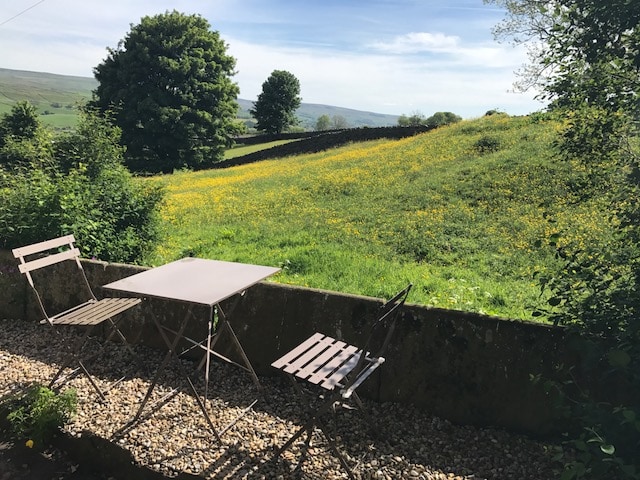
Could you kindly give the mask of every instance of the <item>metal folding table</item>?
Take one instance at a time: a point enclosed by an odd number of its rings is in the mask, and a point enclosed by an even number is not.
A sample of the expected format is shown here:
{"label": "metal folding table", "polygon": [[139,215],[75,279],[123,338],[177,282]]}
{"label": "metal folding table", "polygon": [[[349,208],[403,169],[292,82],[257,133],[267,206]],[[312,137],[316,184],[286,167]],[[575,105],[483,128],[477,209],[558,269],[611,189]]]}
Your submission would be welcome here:
{"label": "metal folding table", "polygon": [[[155,316],[153,320],[168,349],[167,353],[158,369],[148,390],[131,424],[135,423],[140,417],[162,373],[172,357],[186,380],[208,424],[218,441],[223,433],[235,423],[237,419],[219,431],[215,428],[207,411],[206,406],[209,384],[209,368],[211,355],[241,367],[249,373],[258,391],[262,392],[262,386],[229,321],[228,317],[246,289],[278,272],[280,268],[188,257],[131,276],[105,285],[104,288],[140,297],[147,297],[186,302],[189,306],[187,312],[177,331],[162,324]],[[179,360],[179,355],[176,349],[181,339],[192,345],[190,349],[201,348],[205,353],[197,369],[205,368],[205,383],[203,397],[199,394],[191,378]],[[195,318],[192,308],[196,305],[204,305],[210,307],[207,322],[207,336],[202,340],[194,340],[183,335],[190,319]],[[223,330],[228,333],[233,346],[241,358],[242,365],[213,350]],[[152,412],[164,405],[170,396],[175,396],[178,391],[173,391],[151,407]],[[226,313],[221,309],[220,302],[235,297]],[[256,403],[255,399],[249,409]]]}

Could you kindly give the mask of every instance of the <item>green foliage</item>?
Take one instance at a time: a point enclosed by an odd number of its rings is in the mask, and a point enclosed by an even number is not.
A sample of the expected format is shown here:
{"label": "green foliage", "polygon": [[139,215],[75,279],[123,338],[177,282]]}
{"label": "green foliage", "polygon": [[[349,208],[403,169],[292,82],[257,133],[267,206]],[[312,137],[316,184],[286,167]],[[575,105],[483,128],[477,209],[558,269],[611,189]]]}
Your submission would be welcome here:
{"label": "green foliage", "polygon": [[259,95],[250,112],[257,121],[256,128],[267,133],[280,133],[297,124],[297,120],[295,113],[301,102],[299,81],[293,74],[287,71],[278,70],[274,70],[266,81],[262,84],[262,91]]}
{"label": "green foliage", "polygon": [[75,390],[69,389],[62,393],[57,393],[41,385],[35,384],[24,392],[11,397],[3,403],[2,408],[8,412],[7,416],[12,434],[16,439],[23,439],[30,440],[37,445],[49,441],[58,431],[63,426],[68,422],[76,411],[77,399]]}
{"label": "green foliage", "polygon": [[419,112],[414,112],[412,115],[408,116],[404,114],[400,115],[397,122],[399,126],[417,126],[425,124],[425,118],[423,114]]}
{"label": "green foliage", "polygon": [[331,124],[331,120],[329,116],[325,114],[324,114],[317,118],[317,120],[315,130],[318,131],[328,130],[330,128]]}
{"label": "green foliage", "polygon": [[611,235],[602,242],[581,244],[564,240],[560,230],[549,241],[561,261],[559,270],[541,278],[541,288],[550,293],[546,314],[557,324],[565,325],[577,332],[582,339],[573,346],[584,360],[583,370],[608,372],[597,379],[601,384],[607,384],[611,378],[627,386],[628,392],[621,396],[615,391],[594,391],[586,388],[587,380],[574,377],[570,371],[561,372],[573,380],[561,389],[570,417],[581,425],[581,433],[573,435],[571,442],[580,452],[577,461],[568,465],[567,478],[610,478],[613,474],[625,478],[640,478],[640,466],[637,455],[640,445],[640,411],[640,404],[632,399],[640,397],[640,301],[638,293],[640,282],[640,244],[638,240],[637,203],[629,199],[638,198],[638,178],[632,173],[638,171],[640,152],[625,147],[629,126],[622,115],[609,113],[592,107],[571,114],[571,119],[558,146],[564,158],[575,163],[579,173],[579,188],[571,193],[574,198],[582,199],[588,196],[598,198],[610,213]]}
{"label": "green foliage", "polygon": [[448,125],[462,121],[461,117],[451,112],[437,112],[427,118],[420,112],[414,112],[410,117],[403,114],[398,118],[398,126],[418,126],[423,125],[435,128],[436,127]]}
{"label": "green foliage", "polygon": [[109,261],[140,263],[158,240],[158,210],[163,197],[162,189],[138,184],[122,164],[122,148],[118,143],[118,131],[105,120],[86,112],[76,132],[61,134],[49,152],[49,157],[37,159],[24,158],[16,168],[0,170],[0,228],[3,232],[0,247],[11,248],[72,232],[83,249],[83,255]]}
{"label": "green foliage", "polygon": [[344,116],[340,115],[333,115],[331,119],[331,124],[333,129],[344,129],[348,128],[349,125],[347,120]]}
{"label": "green foliage", "polygon": [[451,124],[456,123],[461,121],[463,119],[461,117],[451,112],[436,112],[425,120],[424,123],[427,126],[433,127],[437,127]]}
{"label": "green foliage", "polygon": [[26,101],[20,101],[12,107],[10,113],[3,115],[0,121],[0,146],[4,145],[6,140],[10,138],[19,139],[31,138],[35,133],[39,126],[38,122],[37,113],[33,105]]}
{"label": "green foliage", "polygon": [[211,31],[209,23],[199,15],[187,15],[175,11],[143,18],[114,49],[109,49],[108,58],[94,69],[95,76],[99,84],[94,93],[93,104],[104,112],[113,111],[114,121],[122,131],[122,142],[126,147],[126,162],[133,170],[170,172],[181,167],[198,168],[209,166],[222,159],[224,149],[239,130],[235,120],[239,88],[231,79],[235,66],[235,59],[226,53],[226,45],[217,32]]}
{"label": "green foliage", "polygon": [[[596,379],[573,374],[573,369],[560,369],[568,381],[556,387],[565,401],[563,410],[573,421],[569,439],[579,452],[577,459],[567,463],[564,478],[640,478],[640,424],[636,421],[640,416],[640,302],[640,222],[637,198],[640,191],[640,153],[636,121],[640,110],[640,3],[626,0],[561,0],[554,2],[539,2],[535,0],[487,0],[506,7],[509,17],[497,30],[500,35],[513,37],[517,44],[532,38],[538,41],[530,51],[532,63],[525,72],[525,82],[543,87],[543,98],[552,100],[551,107],[566,118],[566,126],[557,144],[560,158],[573,166],[575,172],[568,200],[598,199],[607,215],[604,220],[611,234],[598,243],[567,241],[568,229],[556,228],[548,240],[560,261],[557,270],[540,276],[542,288],[549,298],[546,312],[554,321],[575,331],[580,340],[577,347],[585,371],[601,372]],[[625,394],[606,388],[610,383],[627,386]],[[601,389],[588,389],[588,385],[600,385]]]}
{"label": "green foliage", "polygon": [[624,110],[637,117],[639,109],[638,95],[640,90],[640,2],[625,0],[560,0],[556,2],[541,2],[537,0],[483,0],[504,8],[508,13],[506,19],[493,30],[497,38],[510,38],[517,44],[525,44],[531,40],[529,51],[530,63],[520,73],[521,79],[520,88],[525,89],[533,85],[540,87],[542,97],[553,101],[552,107],[576,109],[584,105],[597,106],[611,111]]}
{"label": "green foliage", "polygon": [[473,146],[475,152],[482,155],[483,154],[492,153],[498,151],[500,148],[500,140],[498,137],[490,135],[484,135],[476,141]]}
{"label": "green foliage", "polygon": [[51,155],[51,138],[49,134],[40,124],[34,107],[29,102],[19,102],[11,108],[11,111],[0,118],[0,167],[4,166],[9,168],[13,168],[32,163],[39,164]]}

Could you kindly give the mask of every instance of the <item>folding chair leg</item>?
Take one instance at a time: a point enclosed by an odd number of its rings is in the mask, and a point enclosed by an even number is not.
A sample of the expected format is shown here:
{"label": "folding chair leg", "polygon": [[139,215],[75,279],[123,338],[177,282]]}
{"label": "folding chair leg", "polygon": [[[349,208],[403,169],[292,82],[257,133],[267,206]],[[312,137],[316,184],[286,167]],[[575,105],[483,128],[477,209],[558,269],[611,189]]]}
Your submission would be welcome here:
{"label": "folding chair leg", "polygon": [[330,447],[334,454],[337,458],[351,480],[356,480],[352,471],[341,452],[339,450],[336,443],[327,432],[326,427],[319,418],[317,422],[320,429],[328,442]]}
{"label": "folding chair leg", "polygon": [[320,428],[332,451],[351,480],[356,480],[352,471],[343,455],[339,450],[335,442],[328,433],[325,424],[318,418],[314,417],[296,432],[276,453],[272,458],[272,462],[279,457],[299,438],[307,431],[308,436],[306,441],[304,450],[294,470],[300,469],[304,461],[310,447],[311,439],[314,429],[316,425]]}
{"label": "folding chair leg", "polygon": [[310,436],[312,434],[313,428],[315,425],[315,419],[313,419],[297,430],[295,434],[282,446],[278,450],[274,455],[272,459],[273,460],[277,459],[283,453],[300,437],[308,430]]}
{"label": "folding chair leg", "polygon": [[135,354],[131,346],[124,335],[120,330],[117,325],[120,322],[116,322],[111,318],[106,319],[109,323],[111,331],[106,338],[106,342],[110,341],[113,336],[116,335],[118,336],[123,344],[127,349],[131,355],[135,357]]}
{"label": "folding chair leg", "polygon": [[299,457],[298,461],[295,467],[292,471],[292,473],[297,471],[296,475],[301,477],[302,473],[302,467],[309,453],[309,450],[311,446],[311,442],[313,434],[313,429],[307,430],[307,438],[304,443],[304,447],[302,452]]}
{"label": "folding chair leg", "polygon": [[[85,375],[94,389],[95,389],[102,401],[106,401],[106,397],[94,380],[84,364],[79,353],[81,351],[90,335],[93,330],[93,327],[88,327],[82,336],[75,342],[73,346],[68,345],[71,342],[65,342],[65,348],[67,351],[67,355],[61,366],[50,382],[48,387],[51,388],[62,378],[67,378],[73,375],[73,371],[69,376],[65,377],[62,375],[65,369],[71,365],[74,361],[79,365],[74,372],[80,369]],[[61,338],[62,336],[56,328],[56,331]]]}

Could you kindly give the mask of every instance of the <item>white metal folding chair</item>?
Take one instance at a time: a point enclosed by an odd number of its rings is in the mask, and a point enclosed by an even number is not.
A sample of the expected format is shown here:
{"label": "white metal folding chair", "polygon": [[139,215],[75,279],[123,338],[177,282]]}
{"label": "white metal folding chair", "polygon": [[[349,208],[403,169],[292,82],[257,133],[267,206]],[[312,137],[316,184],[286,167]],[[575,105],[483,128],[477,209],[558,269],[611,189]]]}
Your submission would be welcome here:
{"label": "white metal folding chair", "polygon": [[[336,411],[335,405],[345,405],[352,399],[363,413],[365,408],[355,390],[386,360],[383,356],[394,330],[396,320],[412,286],[411,283],[378,309],[363,347],[359,348],[317,332],[271,365],[287,374],[300,398],[305,398],[305,393],[299,383],[305,383],[319,390],[320,406],[310,409],[309,419],[275,454],[274,459],[278,457],[306,432],[307,436],[305,455],[308,450],[315,427],[318,426],[324,435],[330,448],[352,480],[356,479],[350,467],[327,430],[322,418],[327,412]],[[379,331],[386,329],[384,340],[373,353],[373,343],[381,337]],[[305,457],[301,457],[296,468],[300,467]]]}
{"label": "white metal folding chair", "polygon": [[[133,355],[132,349],[113,318],[142,302],[140,298],[105,298],[98,300],[92,290],[80,261],[80,250],[74,246],[75,240],[73,234],[14,249],[13,254],[19,261],[19,269],[26,277],[34,292],[44,318],[41,323],[50,325],[63,341],[61,347],[66,350],[66,355],[59,369],[49,384],[50,389],[78,373],[84,373],[102,400],[105,400],[105,393],[124,378],[119,379],[106,389],[102,390],[87,369],[86,363],[100,356],[104,351],[106,345],[115,335],[121,340]],[[44,285],[37,287],[31,272],[57,264],[66,260],[75,260],[79,278],[71,277],[68,281],[78,280],[81,284],[79,296],[86,300],[52,316],[47,312]],[[103,324],[108,327],[109,332],[99,349],[84,356],[82,352],[95,327]],[[57,326],[75,326],[84,328],[84,333],[75,340],[65,340]],[[63,376],[65,369],[75,362],[78,367]]]}

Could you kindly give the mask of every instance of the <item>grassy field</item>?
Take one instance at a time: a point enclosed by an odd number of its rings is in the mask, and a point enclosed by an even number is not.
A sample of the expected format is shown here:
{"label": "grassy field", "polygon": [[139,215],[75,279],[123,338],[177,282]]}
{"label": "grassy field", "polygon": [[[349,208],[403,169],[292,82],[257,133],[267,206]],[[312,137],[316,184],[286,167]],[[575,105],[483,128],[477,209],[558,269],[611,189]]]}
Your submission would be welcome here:
{"label": "grassy field", "polygon": [[[162,213],[165,238],[150,263],[161,264],[187,255],[278,266],[284,270],[274,280],[283,283],[386,298],[410,281],[416,285],[409,302],[529,320],[533,306],[540,298],[533,272],[545,270],[554,260],[551,252],[533,246],[558,230],[587,243],[606,235],[604,212],[598,205],[570,202],[568,165],[552,162],[550,146],[560,126],[527,118],[497,116],[468,121],[400,141],[384,140],[351,145],[321,153],[284,158],[220,170],[187,172],[141,180],[165,185],[168,199]],[[555,224],[545,219],[544,212],[554,212]]]}
{"label": "grassy field", "polygon": [[89,78],[57,75],[42,73],[0,69],[0,114],[7,113],[17,101],[28,101],[34,105],[40,114],[43,124],[59,129],[74,128],[77,122],[78,107],[86,102],[91,96],[91,91],[95,86],[95,81]]}
{"label": "grassy field", "polygon": [[266,149],[284,144],[289,143],[294,140],[278,140],[276,141],[252,145],[238,145],[226,150],[224,155],[224,159],[229,159],[239,157],[265,149]]}

